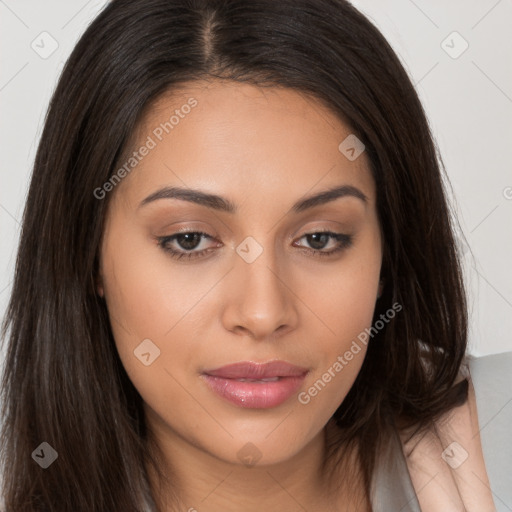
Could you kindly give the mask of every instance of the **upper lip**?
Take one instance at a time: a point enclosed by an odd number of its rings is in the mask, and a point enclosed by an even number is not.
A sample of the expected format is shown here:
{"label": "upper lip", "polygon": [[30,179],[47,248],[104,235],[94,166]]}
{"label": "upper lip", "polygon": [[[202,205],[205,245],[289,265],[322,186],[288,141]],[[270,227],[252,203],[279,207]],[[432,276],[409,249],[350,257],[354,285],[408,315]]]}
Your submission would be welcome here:
{"label": "upper lip", "polygon": [[206,370],[204,373],[211,376],[233,379],[239,379],[243,378],[252,379],[261,379],[277,377],[286,377],[301,376],[307,372],[307,369],[282,361],[277,360],[264,363],[258,363],[247,361],[231,364],[218,368],[210,370]]}

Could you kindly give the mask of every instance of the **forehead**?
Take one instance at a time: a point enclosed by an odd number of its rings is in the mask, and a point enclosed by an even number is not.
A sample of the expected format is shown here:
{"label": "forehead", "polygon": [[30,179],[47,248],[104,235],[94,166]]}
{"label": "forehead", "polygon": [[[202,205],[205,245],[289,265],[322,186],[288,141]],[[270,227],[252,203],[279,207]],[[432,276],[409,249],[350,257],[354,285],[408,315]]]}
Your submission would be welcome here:
{"label": "forehead", "polygon": [[283,200],[283,193],[295,199],[311,191],[346,183],[358,187],[372,200],[375,193],[373,180],[365,152],[356,147],[356,158],[345,150],[357,140],[350,127],[320,101],[313,97],[292,89],[280,87],[262,87],[229,81],[200,81],[183,84],[177,89],[164,93],[146,109],[133,135],[127,156],[147,146],[151,148],[138,161],[121,186],[134,201],[141,196],[150,193],[158,186],[175,185],[220,190],[232,196],[245,198],[261,196]]}

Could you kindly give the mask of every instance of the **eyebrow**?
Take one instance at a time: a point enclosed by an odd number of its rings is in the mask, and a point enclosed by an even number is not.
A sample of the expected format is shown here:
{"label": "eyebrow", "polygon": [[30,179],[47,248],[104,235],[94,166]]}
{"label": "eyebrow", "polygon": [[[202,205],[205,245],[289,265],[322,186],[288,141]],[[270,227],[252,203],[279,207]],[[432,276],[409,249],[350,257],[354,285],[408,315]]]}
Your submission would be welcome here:
{"label": "eyebrow", "polygon": [[[237,206],[229,200],[218,195],[204,192],[199,190],[179,187],[165,187],[151,194],[140,203],[139,208],[153,202],[162,199],[177,199],[190,202],[216,210],[233,214],[237,212]],[[311,195],[296,202],[291,209],[294,213],[299,213],[311,208],[334,201],[339,198],[350,197],[354,197],[360,199],[364,204],[368,200],[367,196],[359,189],[351,185],[342,185]]]}

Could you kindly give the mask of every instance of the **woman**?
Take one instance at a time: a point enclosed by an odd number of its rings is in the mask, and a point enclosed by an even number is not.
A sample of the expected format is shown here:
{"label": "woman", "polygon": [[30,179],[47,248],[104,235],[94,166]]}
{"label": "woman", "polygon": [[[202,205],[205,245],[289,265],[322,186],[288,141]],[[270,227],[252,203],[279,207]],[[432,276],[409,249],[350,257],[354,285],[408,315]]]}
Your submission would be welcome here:
{"label": "woman", "polygon": [[425,116],[411,81],[381,34],[351,5],[341,0],[227,1],[112,0],[90,26],[70,56],[52,100],[38,150],[24,220],[14,285],[5,327],[9,340],[3,386],[5,423],[3,433],[5,510],[12,511],[86,511],[427,510],[495,510],[480,440],[474,390],[466,368],[467,321],[465,295],[438,159]]}

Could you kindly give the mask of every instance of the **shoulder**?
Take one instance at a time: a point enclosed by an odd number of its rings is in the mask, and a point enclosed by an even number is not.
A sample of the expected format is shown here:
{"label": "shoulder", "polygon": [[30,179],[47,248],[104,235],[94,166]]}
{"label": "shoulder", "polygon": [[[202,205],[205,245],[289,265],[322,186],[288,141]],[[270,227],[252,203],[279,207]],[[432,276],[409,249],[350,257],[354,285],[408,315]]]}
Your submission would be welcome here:
{"label": "shoulder", "polygon": [[512,422],[512,351],[483,357],[468,357],[469,371],[475,392],[476,406],[478,412],[479,430],[488,475],[498,511],[512,509],[512,490],[510,484],[510,476],[512,472],[512,444],[510,440],[510,426]]}
{"label": "shoulder", "polygon": [[[433,424],[429,429],[416,436],[402,438],[404,454],[411,478],[422,510],[429,511],[457,505],[462,510],[477,510],[481,512],[491,512],[512,509],[512,498],[510,494],[510,484],[506,485],[505,480],[511,473],[511,446],[505,431],[510,428],[512,409],[512,353],[481,358],[468,357],[461,373],[461,378],[467,377],[469,381],[468,400],[462,405],[451,410]],[[506,504],[501,509],[499,502]]]}
{"label": "shoulder", "polygon": [[468,356],[467,361],[472,380],[476,390],[479,407],[483,406],[482,410],[486,409],[484,401],[480,401],[483,392],[487,391],[492,393],[495,398],[501,397],[502,398],[512,399],[512,351],[480,357]]}

